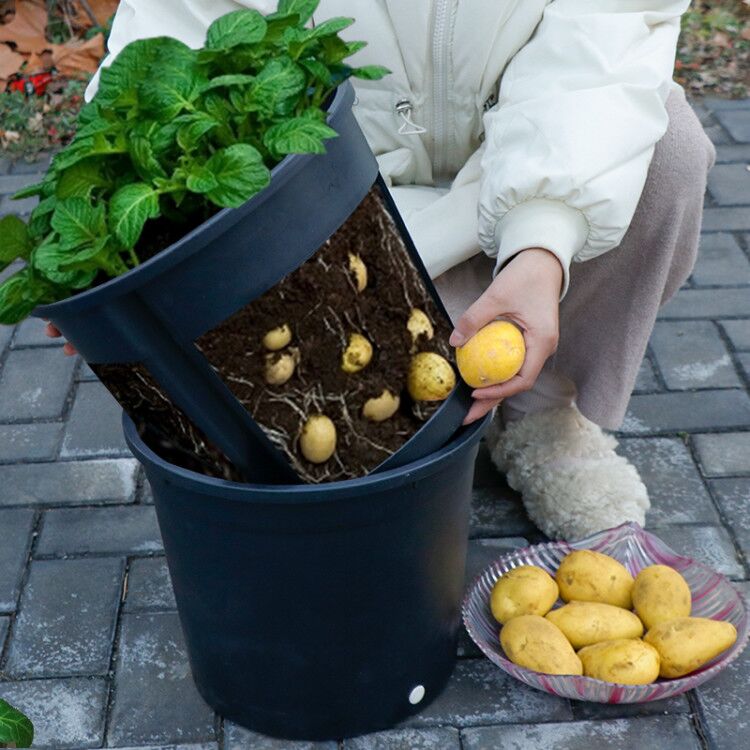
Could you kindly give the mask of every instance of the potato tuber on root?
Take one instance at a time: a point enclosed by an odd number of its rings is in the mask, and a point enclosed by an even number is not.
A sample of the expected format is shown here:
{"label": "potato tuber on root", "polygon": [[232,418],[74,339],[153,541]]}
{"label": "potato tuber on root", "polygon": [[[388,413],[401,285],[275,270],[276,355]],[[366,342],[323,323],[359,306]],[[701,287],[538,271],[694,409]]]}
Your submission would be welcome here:
{"label": "potato tuber on root", "polygon": [[456,380],[453,368],[445,358],[433,352],[421,352],[412,357],[407,378],[407,387],[410,395],[416,401],[441,401],[447,398],[455,386]]}
{"label": "potato tuber on root", "polygon": [[362,410],[362,415],[367,419],[374,422],[381,422],[387,420],[395,414],[400,405],[400,398],[387,389],[384,389],[381,395],[377,397],[368,399],[365,403]]}
{"label": "potato tuber on root", "polygon": [[341,366],[344,372],[351,373],[355,373],[360,371],[366,367],[371,361],[373,353],[373,349],[371,344],[365,337],[358,333],[354,333],[350,335],[348,345],[342,356],[342,361]]}
{"label": "potato tuber on root", "polygon": [[421,310],[417,308],[413,308],[407,323],[407,328],[415,345],[421,335],[427,340],[431,340],[434,336],[434,328],[428,316]]}
{"label": "potato tuber on root", "polygon": [[360,256],[350,252],[348,256],[349,262],[349,270],[354,277],[357,291],[361,293],[366,289],[368,282],[368,273],[367,268]]}
{"label": "potato tuber on root", "polygon": [[304,425],[300,437],[300,448],[305,459],[315,464],[322,464],[329,460],[333,455],[336,449],[336,442],[337,438],[335,426],[330,418],[321,414],[317,414],[310,417]]}
{"label": "potato tuber on root", "polygon": [[293,375],[296,367],[299,361],[299,350],[295,348],[291,348],[287,351],[283,352],[272,352],[266,355],[264,375],[266,383],[270,385],[280,386],[289,381]]}
{"label": "potato tuber on root", "polygon": [[286,323],[267,332],[263,338],[262,342],[264,347],[270,351],[277,351],[282,349],[288,345],[292,339],[292,332],[290,326]]}

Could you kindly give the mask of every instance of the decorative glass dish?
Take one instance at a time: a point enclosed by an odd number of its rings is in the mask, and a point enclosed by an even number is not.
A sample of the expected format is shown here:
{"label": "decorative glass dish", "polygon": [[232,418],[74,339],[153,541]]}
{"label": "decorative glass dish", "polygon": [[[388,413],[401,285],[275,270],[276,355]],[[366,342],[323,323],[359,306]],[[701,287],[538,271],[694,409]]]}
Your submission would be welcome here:
{"label": "decorative glass dish", "polygon": [[[530,686],[552,694],[578,700],[606,703],[635,703],[659,700],[681,694],[709,680],[734,661],[747,644],[750,627],[746,607],[740,595],[727,579],[703,564],[677,554],[658,538],[633,522],[593,535],[576,543],[550,542],[516,550],[500,558],[476,579],[466,595],[463,606],[463,619],[470,637],[490,660],[509,674]],[[563,558],[575,549],[590,549],[609,555],[623,564],[634,577],[643,568],[653,564],[662,564],[675,568],[687,581],[692,593],[692,616],[704,617],[731,622],[737,628],[737,639],[733,646],[694,672],[681,678],[661,679],[646,685],[627,685],[611,683],[583,676],[542,674],[514,664],[506,658],[499,641],[500,624],[493,618],[489,604],[491,591],[497,580],[508,571],[522,565],[537,565],[553,576]]]}

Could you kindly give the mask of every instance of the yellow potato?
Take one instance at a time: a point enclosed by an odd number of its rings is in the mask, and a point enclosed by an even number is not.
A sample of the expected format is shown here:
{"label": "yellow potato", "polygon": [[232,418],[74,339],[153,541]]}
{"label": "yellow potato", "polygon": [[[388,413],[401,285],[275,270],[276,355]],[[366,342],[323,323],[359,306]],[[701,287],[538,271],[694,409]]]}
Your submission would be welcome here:
{"label": "yellow potato", "polygon": [[615,639],[601,642],[581,649],[578,654],[583,665],[584,675],[608,682],[631,685],[639,685],[652,683],[658,678],[660,666],[660,657],[658,651],[652,646],[638,639]]}
{"label": "yellow potato", "polygon": [[580,601],[601,602],[628,609],[632,608],[632,598],[631,594],[634,580],[626,568],[613,558],[601,553],[588,550],[576,550],[565,557],[558,568],[555,577],[559,587],[561,598],[565,601]]}
{"label": "yellow potato", "polygon": [[300,437],[300,448],[303,455],[310,462],[316,464],[325,463],[334,454],[336,447],[336,429],[331,419],[324,415],[318,414],[310,417],[303,427]]}
{"label": "yellow potato", "polygon": [[351,374],[358,372],[365,368],[372,359],[373,351],[372,344],[362,335],[358,333],[352,333],[349,338],[348,344],[346,349],[342,355],[341,366],[344,371]]}
{"label": "yellow potato", "polygon": [[438,354],[430,352],[421,352],[412,357],[407,378],[407,387],[410,395],[416,401],[441,401],[448,397],[455,386],[456,380],[453,368],[447,360]]}
{"label": "yellow potato", "polygon": [[370,421],[377,422],[385,421],[394,415],[400,406],[400,398],[385,388],[380,396],[368,399],[364,404],[362,410],[362,415]]}
{"label": "yellow potato", "polygon": [[676,618],[689,616],[691,611],[691,591],[685,580],[677,571],[670,567],[662,565],[652,565],[641,570],[635,578],[632,594],[634,608],[647,630],[662,622]]}
{"label": "yellow potato", "polygon": [[563,606],[548,612],[546,617],[562,631],[576,650],[603,641],[640,638],[644,633],[643,625],[638,617],[630,611],[608,604],[596,602],[573,601]]}
{"label": "yellow potato", "polygon": [[421,310],[417,308],[412,308],[409,319],[407,322],[407,328],[414,342],[416,342],[420,336],[424,336],[426,340],[431,340],[434,336],[434,328],[428,316]]}
{"label": "yellow potato", "polygon": [[509,620],[502,628],[500,632],[501,645],[508,659],[514,663],[532,670],[549,674],[566,674],[581,675],[583,667],[580,660],[563,634],[555,625],[539,615],[522,615]]}
{"label": "yellow potato", "polygon": [[295,349],[290,349],[289,351],[280,353],[271,352],[266,355],[264,376],[266,382],[270,385],[283,385],[293,376],[296,366],[299,360],[299,351]]}
{"label": "yellow potato", "polygon": [[737,634],[735,626],[728,622],[696,617],[680,617],[659,624],[650,629],[644,637],[644,641],[654,646],[661,656],[660,676],[667,678],[674,678],[683,676],[692,672],[711,660],[734,644]]}
{"label": "yellow potato", "polygon": [[550,610],[558,597],[558,587],[555,581],[546,571],[536,566],[521,566],[505,573],[495,584],[491,593],[490,603],[492,614],[498,622],[505,623],[514,617],[521,615],[532,614],[543,616]]}
{"label": "yellow potato", "polygon": [[348,258],[349,260],[349,270],[354,278],[357,291],[361,293],[367,287],[368,281],[368,273],[367,268],[360,256],[349,252]]}
{"label": "yellow potato", "polygon": [[518,373],[523,364],[526,352],[524,338],[519,328],[507,321],[498,320],[490,323],[482,328],[462,346],[456,349],[456,360],[459,371],[464,381],[473,388],[481,388],[505,382]]}
{"label": "yellow potato", "polygon": [[285,324],[269,331],[265,335],[262,341],[265,348],[271,351],[277,351],[283,348],[289,344],[292,338],[292,332],[290,326]]}

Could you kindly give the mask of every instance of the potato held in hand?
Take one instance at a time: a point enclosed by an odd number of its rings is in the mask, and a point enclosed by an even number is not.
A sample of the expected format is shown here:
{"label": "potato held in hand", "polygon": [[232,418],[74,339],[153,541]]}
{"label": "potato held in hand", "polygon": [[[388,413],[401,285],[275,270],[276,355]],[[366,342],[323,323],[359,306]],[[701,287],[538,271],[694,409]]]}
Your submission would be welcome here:
{"label": "potato held in hand", "polygon": [[495,584],[491,593],[490,603],[492,614],[498,622],[505,623],[514,617],[527,614],[544,615],[550,610],[558,597],[558,586],[547,572],[536,566],[520,566],[504,574]]}
{"label": "potato held in hand", "polygon": [[691,591],[686,581],[677,571],[670,567],[662,565],[652,565],[641,570],[636,577],[632,594],[634,608],[647,629],[651,628],[660,623],[679,617],[688,617],[691,612]]}
{"label": "potato held in hand", "polygon": [[576,550],[565,557],[558,568],[555,577],[559,587],[561,596],[564,601],[577,601],[600,602],[628,609],[632,608],[632,591],[634,579],[623,565],[609,556],[589,550]]}
{"label": "potato held in hand", "polygon": [[576,650],[596,643],[618,639],[631,639],[640,638],[643,634],[643,624],[635,614],[625,609],[608,604],[597,602],[574,601],[547,613],[546,617],[562,631]]}
{"label": "potato held in hand", "polygon": [[563,674],[582,675],[583,668],[580,660],[563,634],[555,625],[539,615],[521,615],[510,620],[502,628],[500,632],[501,645],[508,659],[518,665],[535,671],[550,674]]}
{"label": "potato held in hand", "polygon": [[507,321],[493,321],[481,329],[465,344],[456,349],[456,362],[462,378],[472,388],[481,388],[505,382],[517,374],[522,367],[525,357],[525,344],[523,335],[515,325]]}
{"label": "potato held in hand", "polygon": [[667,678],[674,678],[686,675],[708,662],[733,645],[737,636],[736,628],[728,622],[695,617],[680,617],[657,625],[649,630],[643,640],[654,646],[661,656],[660,676]]}
{"label": "potato held in hand", "polygon": [[619,639],[606,641],[585,647],[578,652],[586,676],[608,682],[632,685],[650,684],[658,678],[660,666],[660,655],[654,647],[637,639]]}

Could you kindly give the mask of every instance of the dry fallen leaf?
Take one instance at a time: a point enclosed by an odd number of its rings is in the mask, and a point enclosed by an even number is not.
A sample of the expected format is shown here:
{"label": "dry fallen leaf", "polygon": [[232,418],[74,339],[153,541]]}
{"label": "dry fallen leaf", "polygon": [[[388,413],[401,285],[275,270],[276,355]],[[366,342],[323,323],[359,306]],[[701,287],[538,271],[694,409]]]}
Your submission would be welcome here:
{"label": "dry fallen leaf", "polygon": [[2,85],[0,88],[4,89],[4,85],[8,78],[9,78],[20,70],[25,58],[21,55],[15,52],[6,44],[0,43],[0,82]]}

